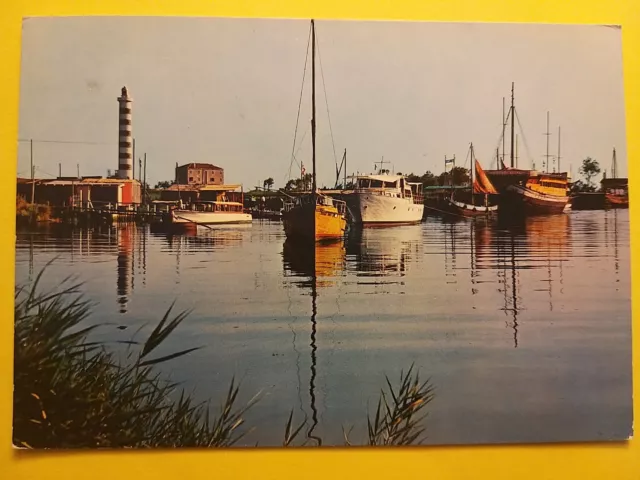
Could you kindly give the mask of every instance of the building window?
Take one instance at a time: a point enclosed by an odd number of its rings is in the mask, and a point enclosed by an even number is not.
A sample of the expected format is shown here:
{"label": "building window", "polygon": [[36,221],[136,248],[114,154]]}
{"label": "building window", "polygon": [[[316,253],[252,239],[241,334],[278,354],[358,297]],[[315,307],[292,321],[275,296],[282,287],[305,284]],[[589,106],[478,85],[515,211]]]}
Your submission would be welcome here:
{"label": "building window", "polygon": [[194,178],[193,177],[189,177],[189,182],[193,182],[194,180]]}

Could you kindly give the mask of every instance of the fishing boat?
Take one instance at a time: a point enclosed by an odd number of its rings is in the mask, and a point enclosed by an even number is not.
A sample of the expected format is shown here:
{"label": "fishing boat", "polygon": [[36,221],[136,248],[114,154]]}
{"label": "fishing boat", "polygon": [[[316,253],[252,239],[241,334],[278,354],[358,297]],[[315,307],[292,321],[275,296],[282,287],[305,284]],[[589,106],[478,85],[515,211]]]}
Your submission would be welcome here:
{"label": "fishing boat", "polygon": [[315,22],[311,19],[311,30],[312,60],[311,64],[312,76],[312,117],[311,122],[312,144],[312,192],[291,197],[285,202],[282,214],[282,219],[287,239],[312,240],[316,241],[340,239],[344,237],[347,222],[346,217],[346,202],[335,199],[318,191],[316,175],[316,137],[315,70],[316,45]]}
{"label": "fishing boat", "polygon": [[617,166],[616,151],[614,147],[613,152],[611,171],[612,177],[607,179],[605,171],[605,176],[601,182],[601,188],[604,193],[606,206],[610,208],[629,208],[628,183],[628,178],[617,178]]}
{"label": "fishing boat", "polygon": [[[515,122],[514,87],[512,82],[511,99],[511,107],[508,115],[503,124],[503,137],[507,118],[511,118],[511,141],[510,168],[501,161],[501,168],[494,170],[487,170],[486,174],[501,195],[500,211],[535,214],[560,213],[568,211],[570,207],[569,187],[570,179],[567,172],[549,173],[549,147],[548,142],[549,136],[548,127],[549,117],[547,113],[547,161],[546,166],[547,172],[539,172],[535,170],[525,170],[514,168],[514,143]],[[558,152],[558,169],[560,169],[559,161],[560,157]]]}
{"label": "fishing boat", "polygon": [[417,182],[409,182],[405,176],[398,174],[389,174],[387,170],[380,168],[376,174],[352,176],[355,186],[353,193],[347,196],[347,204],[354,223],[364,226],[384,226],[416,224],[421,222],[424,210],[424,201],[422,191],[422,184]]}
{"label": "fishing boat", "polygon": [[252,215],[244,212],[243,203],[232,201],[194,201],[186,207],[182,206],[170,210],[170,219],[171,223],[176,224],[214,225],[221,224],[237,224],[252,223]]}
{"label": "fishing boat", "polygon": [[[468,192],[458,192],[452,190],[451,197],[447,199],[449,206],[449,210],[457,214],[465,216],[484,216],[494,214],[498,212],[498,204],[490,204],[489,195],[496,195],[498,192],[484,172],[479,162],[475,157],[473,143],[470,143],[469,156],[473,166],[471,169],[471,185]],[[481,202],[478,202],[478,195],[482,196]],[[461,198],[463,194],[465,198]]]}

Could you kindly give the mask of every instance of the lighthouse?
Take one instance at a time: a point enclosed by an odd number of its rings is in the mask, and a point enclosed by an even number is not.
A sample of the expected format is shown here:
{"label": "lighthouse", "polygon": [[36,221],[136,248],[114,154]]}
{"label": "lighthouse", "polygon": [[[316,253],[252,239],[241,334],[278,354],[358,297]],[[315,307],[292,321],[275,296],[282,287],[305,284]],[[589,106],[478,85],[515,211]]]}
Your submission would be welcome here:
{"label": "lighthouse", "polygon": [[122,179],[133,179],[133,148],[132,125],[132,100],[125,85],[121,91],[121,96],[117,98],[119,105],[119,128],[118,169],[116,173],[116,177]]}

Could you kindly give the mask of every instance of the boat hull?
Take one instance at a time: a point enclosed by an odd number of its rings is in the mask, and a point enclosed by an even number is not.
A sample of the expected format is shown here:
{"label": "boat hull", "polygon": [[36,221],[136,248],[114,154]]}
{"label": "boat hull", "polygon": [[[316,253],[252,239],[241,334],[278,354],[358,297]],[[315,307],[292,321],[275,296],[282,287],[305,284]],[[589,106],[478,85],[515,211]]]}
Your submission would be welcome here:
{"label": "boat hull", "polygon": [[175,224],[183,224],[190,223],[206,225],[231,224],[237,224],[252,223],[252,217],[249,213],[233,212],[200,212],[188,210],[173,210],[171,218],[171,222]]}
{"label": "boat hull", "polygon": [[346,230],[346,219],[338,211],[335,207],[309,204],[294,207],[283,213],[282,218],[286,237],[292,239],[302,239],[319,241],[326,240],[330,240],[343,238]]}
{"label": "boat hull", "polygon": [[407,225],[420,223],[423,217],[424,209],[424,204],[415,204],[412,199],[379,195],[368,193],[355,193],[348,196],[347,200],[347,204],[353,218],[354,223],[364,226],[378,226]]}
{"label": "boat hull", "polygon": [[498,211],[498,205],[482,206],[474,205],[449,199],[447,200],[448,204],[449,210],[460,215],[471,217],[482,216],[487,216],[496,214]]}
{"label": "boat hull", "polygon": [[564,212],[569,202],[569,196],[557,196],[537,192],[519,185],[509,185],[506,190],[508,194],[508,201],[513,202],[510,206],[521,207],[528,213],[535,214],[556,213],[560,213]]}
{"label": "boat hull", "polygon": [[629,208],[629,203],[628,196],[619,195],[611,194],[605,194],[606,204],[611,208]]}

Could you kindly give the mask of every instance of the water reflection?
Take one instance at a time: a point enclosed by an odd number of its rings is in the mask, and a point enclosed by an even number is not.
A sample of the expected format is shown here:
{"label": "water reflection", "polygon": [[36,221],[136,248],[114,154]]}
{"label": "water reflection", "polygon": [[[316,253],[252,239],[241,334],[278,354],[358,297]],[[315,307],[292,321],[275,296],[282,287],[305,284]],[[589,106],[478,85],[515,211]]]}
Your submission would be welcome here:
{"label": "water reflection", "polygon": [[[316,387],[318,351],[317,341],[318,325],[317,319],[318,313],[318,288],[325,288],[335,285],[345,269],[345,247],[343,241],[304,243],[298,243],[288,240],[284,242],[282,255],[284,274],[296,279],[294,283],[301,288],[308,289],[311,297],[310,336],[310,360],[309,393],[311,416],[311,421],[306,433],[307,438],[314,441],[318,445],[322,445],[322,438],[315,433],[318,423],[318,415]],[[294,350],[296,334],[294,330]]]}
{"label": "water reflection", "polygon": [[344,274],[345,268],[345,247],[343,241],[327,242],[316,242],[315,245],[295,243],[287,240],[283,246],[283,265],[285,277],[295,277],[295,283],[302,287],[327,287],[335,284],[338,278]]}
{"label": "water reflection", "polygon": [[122,314],[127,313],[127,306],[131,289],[132,289],[134,275],[132,269],[134,264],[133,259],[133,255],[135,236],[135,226],[124,225],[116,230],[117,234],[118,253],[117,254],[117,301],[120,307],[118,311]]}
{"label": "water reflection", "polygon": [[[417,227],[352,230],[345,243],[316,244],[311,248],[287,243],[280,223],[254,223],[252,228],[199,229],[195,235],[160,235],[132,225],[86,230],[53,227],[18,233],[16,279],[19,283],[36,274],[50,260],[57,258],[45,280],[53,284],[73,268],[80,280],[88,280],[85,293],[98,304],[91,321],[109,322],[117,312],[126,312],[128,326],[152,325],[173,299],[194,314],[168,342],[167,349],[192,347],[195,335],[207,346],[197,357],[185,356],[168,366],[170,374],[199,389],[204,400],[226,394],[216,370],[243,375],[250,389],[275,388],[251,422],[258,428],[246,442],[277,446],[282,440],[281,427],[298,398],[303,415],[296,414],[294,424],[307,418],[306,436],[310,444],[341,444],[342,426],[355,424],[379,391],[385,373],[393,375],[414,362],[429,371],[439,386],[439,398],[430,417],[430,443],[501,442],[564,439],[569,430],[585,437],[594,432],[620,432],[627,425],[627,394],[630,384],[628,211],[615,210],[530,218],[514,224],[481,218],[452,221],[432,217]],[[601,383],[612,387],[587,391],[588,386]],[[450,428],[460,418],[466,429]],[[621,415],[601,415],[614,408]],[[525,396],[532,401],[517,402]]]}
{"label": "water reflection", "polygon": [[354,228],[348,236],[347,253],[350,258],[350,269],[358,276],[374,277],[391,276],[405,276],[412,264],[416,264],[422,254],[422,230],[420,225],[386,228]]}

